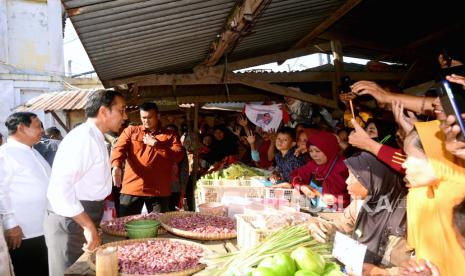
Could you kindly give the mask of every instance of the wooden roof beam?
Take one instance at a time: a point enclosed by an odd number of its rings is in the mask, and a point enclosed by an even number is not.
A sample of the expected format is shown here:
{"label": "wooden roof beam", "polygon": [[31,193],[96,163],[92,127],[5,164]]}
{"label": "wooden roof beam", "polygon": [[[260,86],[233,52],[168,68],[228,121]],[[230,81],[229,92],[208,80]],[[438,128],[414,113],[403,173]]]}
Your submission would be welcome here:
{"label": "wooden roof beam", "polygon": [[233,74],[229,74],[227,79],[233,80],[238,83],[248,86],[256,88],[276,94],[289,97],[295,98],[304,101],[312,103],[331,108],[337,108],[337,104],[336,101],[318,96],[313,95],[299,91],[286,87],[255,79],[247,77],[237,75]]}
{"label": "wooden roof beam", "polygon": [[266,96],[258,94],[250,94],[248,95],[230,95],[228,98],[227,95],[223,95],[201,96],[178,97],[175,98],[178,104],[201,103],[227,102],[243,102],[264,101],[266,98]]}
{"label": "wooden roof beam", "polygon": [[[108,81],[111,87],[120,86],[130,84],[134,87],[154,86],[173,85],[179,86],[186,85],[213,85],[224,84],[225,81],[230,84],[238,83],[235,78],[230,79],[229,76],[235,76],[251,78],[273,83],[290,82],[329,82],[333,81],[335,77],[335,73],[330,71],[310,71],[275,73],[232,73],[228,74],[228,78],[224,81],[222,73],[214,71],[206,75],[200,77],[194,74],[149,75]],[[384,80],[401,80],[403,73],[385,72],[346,72],[345,74],[356,80],[371,80],[375,81]]]}
{"label": "wooden roof beam", "polygon": [[254,19],[259,15],[262,8],[264,7],[264,0],[244,0],[241,6],[235,6],[233,13],[228,19],[223,31],[218,40],[212,43],[209,55],[203,63],[207,66],[212,66],[218,63],[221,58],[232,50],[244,31],[251,27]]}
{"label": "wooden roof beam", "polygon": [[[279,61],[303,56],[318,53],[327,52],[331,50],[329,43],[325,43],[308,47],[296,49],[292,49],[287,51],[259,56],[241,60],[230,62],[227,65],[227,70],[230,71],[246,68],[250,67]],[[216,66],[224,67],[224,64]]]}
{"label": "wooden roof beam", "polygon": [[292,48],[302,48],[307,46],[316,38],[324,32],[351,10],[359,4],[363,0],[349,0],[346,2],[328,18],[315,28],[298,42]]}

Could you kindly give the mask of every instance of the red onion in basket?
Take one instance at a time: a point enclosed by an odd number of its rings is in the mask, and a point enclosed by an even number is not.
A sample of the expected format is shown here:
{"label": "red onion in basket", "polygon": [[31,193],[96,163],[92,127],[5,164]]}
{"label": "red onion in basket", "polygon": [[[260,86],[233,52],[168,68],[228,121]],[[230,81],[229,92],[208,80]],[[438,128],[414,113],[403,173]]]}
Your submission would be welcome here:
{"label": "red onion in basket", "polygon": [[208,234],[219,233],[236,233],[236,223],[234,219],[228,217],[212,216],[207,216],[199,214],[192,214],[176,217],[170,218],[169,225],[175,228],[187,231],[198,233],[203,233]]}

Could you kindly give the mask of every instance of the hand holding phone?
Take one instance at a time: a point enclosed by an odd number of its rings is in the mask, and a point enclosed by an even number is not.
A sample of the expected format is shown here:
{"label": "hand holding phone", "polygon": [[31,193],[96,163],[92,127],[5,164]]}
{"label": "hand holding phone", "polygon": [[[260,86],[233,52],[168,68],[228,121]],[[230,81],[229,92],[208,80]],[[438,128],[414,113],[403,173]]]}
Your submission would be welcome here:
{"label": "hand holding phone", "polygon": [[455,116],[457,124],[461,128],[461,133],[457,135],[457,140],[465,141],[465,123],[462,117],[462,113],[465,113],[465,92],[460,85],[450,82],[446,80],[442,80],[439,84],[438,88],[438,92],[440,99],[444,112],[447,116],[451,115]]}

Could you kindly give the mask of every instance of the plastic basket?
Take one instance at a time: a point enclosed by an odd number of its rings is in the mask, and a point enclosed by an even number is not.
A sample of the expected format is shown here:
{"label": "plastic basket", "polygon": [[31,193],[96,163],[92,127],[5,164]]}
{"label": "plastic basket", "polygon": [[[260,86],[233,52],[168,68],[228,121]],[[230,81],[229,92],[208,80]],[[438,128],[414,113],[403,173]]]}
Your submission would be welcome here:
{"label": "plastic basket", "polygon": [[237,225],[237,244],[240,249],[245,250],[251,248],[262,241],[267,237],[275,232],[279,230],[279,229],[268,230],[264,229],[258,229],[254,228],[251,224],[252,221],[256,220],[256,216],[250,215],[240,214],[235,216]]}
{"label": "plastic basket", "polygon": [[294,189],[271,188],[265,188],[265,199],[281,199],[287,201],[287,203],[291,206],[298,204],[299,204],[300,200],[300,192]]}
{"label": "plastic basket", "polygon": [[264,183],[267,183],[266,178],[260,177],[258,177],[254,179],[200,179],[197,181],[197,185],[218,186],[230,186],[234,187],[241,186],[249,186],[260,187],[264,186]]}
{"label": "plastic basket", "polygon": [[214,185],[205,185],[200,182],[197,183],[196,198],[196,205],[213,202],[220,202],[224,195],[240,197],[248,199],[281,199],[287,202],[288,206],[299,204],[300,200],[300,195],[298,191],[293,189],[270,188],[262,186],[258,187],[250,186],[240,186],[224,185],[220,186]]}
{"label": "plastic basket", "polygon": [[[240,249],[248,249],[263,241],[266,238],[272,234],[278,231],[284,227],[289,224],[284,224],[280,227],[272,229],[266,229],[258,228],[254,227],[253,223],[258,221],[260,215],[246,214],[239,214],[235,215],[236,219],[237,231],[237,244]],[[299,217],[301,221],[296,223],[304,223],[311,218],[311,215],[298,212],[293,213]]]}
{"label": "plastic basket", "polygon": [[197,185],[197,205],[204,203],[215,202],[220,202],[224,195],[236,196],[251,199],[257,198],[262,200],[265,196],[265,187],[235,186],[221,186],[201,185]]}

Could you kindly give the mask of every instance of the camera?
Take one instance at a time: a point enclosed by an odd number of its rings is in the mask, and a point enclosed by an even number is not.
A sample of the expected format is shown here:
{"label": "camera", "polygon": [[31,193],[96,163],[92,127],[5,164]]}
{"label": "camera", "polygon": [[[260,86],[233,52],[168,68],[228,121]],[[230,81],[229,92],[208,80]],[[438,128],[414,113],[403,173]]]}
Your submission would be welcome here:
{"label": "camera", "polygon": [[447,116],[452,115],[456,116],[456,122],[459,126],[462,132],[458,135],[457,139],[461,141],[465,141],[465,123],[461,115],[463,113],[465,113],[465,92],[460,84],[451,83],[445,79],[440,82],[437,90],[444,112]]}

